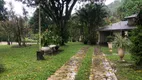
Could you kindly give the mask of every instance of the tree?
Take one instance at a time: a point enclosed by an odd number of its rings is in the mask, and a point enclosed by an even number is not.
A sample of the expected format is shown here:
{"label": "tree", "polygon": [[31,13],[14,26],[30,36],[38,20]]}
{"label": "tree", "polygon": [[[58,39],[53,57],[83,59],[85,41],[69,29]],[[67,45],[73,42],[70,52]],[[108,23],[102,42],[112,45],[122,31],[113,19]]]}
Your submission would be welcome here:
{"label": "tree", "polygon": [[7,19],[6,18],[6,13],[7,15],[6,8],[4,7],[5,3],[4,0],[0,0],[0,21],[3,20]]}
{"label": "tree", "polygon": [[139,13],[140,9],[140,8],[142,5],[142,0],[124,0],[122,5],[118,8],[117,12],[120,18],[121,19],[122,19],[127,16],[131,16],[130,15]]}
{"label": "tree", "polygon": [[[60,44],[63,45],[64,45],[65,41],[66,43],[68,39],[68,35],[65,35],[68,33],[67,28],[67,23],[69,19],[73,8],[77,1],[78,0],[18,0],[21,1],[24,3],[27,3],[29,5],[39,5],[47,15],[51,18],[58,28],[58,33],[62,40],[61,40]],[[90,0],[92,1],[96,1],[99,2],[104,0]],[[82,1],[86,1],[88,0],[84,0]]]}
{"label": "tree", "polygon": [[12,31],[11,27],[12,29],[12,25],[11,21],[5,20],[6,21],[1,21],[0,24],[1,27],[0,30],[2,33],[2,35],[7,37],[7,44],[10,45],[10,41],[11,41],[13,35]]}
{"label": "tree", "polygon": [[28,33],[28,20],[27,15],[28,13],[24,7],[23,8],[23,16],[24,14],[23,21],[24,19],[22,29],[23,29],[22,32],[22,38],[23,46],[26,46],[25,41],[26,34]]}
{"label": "tree", "polygon": [[[84,32],[81,31],[83,27],[80,23],[79,18],[76,14],[73,14],[70,20],[69,19],[68,27],[69,25],[68,29],[69,33],[70,41],[75,42],[76,41],[82,41],[81,37],[83,34],[82,33]],[[81,40],[79,40],[79,39],[80,39]]]}
{"label": "tree", "polygon": [[[41,31],[43,32],[47,29],[49,25],[53,24],[53,22],[46,14],[46,12],[45,14],[41,8],[40,12],[41,18],[42,23],[41,24],[42,28],[41,26]],[[38,33],[38,27],[39,23],[38,25],[39,16],[39,12],[38,11],[40,10],[36,9],[36,12],[35,10],[34,14],[32,18],[30,18],[29,25],[30,23],[32,30],[33,28],[33,31],[35,34]]]}
{"label": "tree", "polygon": [[107,15],[107,12],[104,5],[100,3],[100,4],[95,3],[91,3],[86,5],[84,5],[86,6],[82,8],[77,12],[77,16],[78,15],[80,19],[79,18],[80,22],[85,23],[86,29],[83,29],[88,31],[86,32],[87,31],[83,31],[87,33],[84,34],[88,34],[84,36],[86,36],[85,39],[86,40],[89,42],[91,43],[89,44],[95,44],[97,39],[96,31],[97,32],[96,30],[99,29],[97,28],[103,25],[104,19]]}
{"label": "tree", "polygon": [[135,62],[136,65],[141,66],[142,66],[142,50],[141,52],[142,46],[142,42],[141,44],[142,38],[142,9],[141,9],[138,15],[138,27],[136,29],[131,32],[131,37],[130,37],[133,44],[131,47],[131,50],[132,58]]}
{"label": "tree", "polygon": [[5,2],[2,0],[0,0],[0,25],[1,37],[4,36],[2,37],[6,37],[6,39],[9,46],[10,44],[11,38],[13,34],[12,35],[11,21],[8,20],[8,16],[5,6],[4,8]]}

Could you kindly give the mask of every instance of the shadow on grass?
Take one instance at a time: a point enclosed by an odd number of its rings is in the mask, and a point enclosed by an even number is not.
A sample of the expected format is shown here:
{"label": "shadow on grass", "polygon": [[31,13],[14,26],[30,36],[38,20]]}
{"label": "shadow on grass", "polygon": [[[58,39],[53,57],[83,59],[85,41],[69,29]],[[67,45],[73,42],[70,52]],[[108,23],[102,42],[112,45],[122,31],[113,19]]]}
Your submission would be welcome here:
{"label": "shadow on grass", "polygon": [[134,70],[135,71],[141,71],[142,73],[142,66],[138,66],[134,64],[134,61],[117,61],[117,65],[118,63],[119,67],[124,68],[129,68]]}
{"label": "shadow on grass", "polygon": [[0,73],[4,72],[5,70],[4,66],[1,64],[0,65]]}
{"label": "shadow on grass", "polygon": [[53,53],[49,53],[45,55],[53,56],[57,55],[64,51],[65,50],[60,49],[56,51],[54,51]]}

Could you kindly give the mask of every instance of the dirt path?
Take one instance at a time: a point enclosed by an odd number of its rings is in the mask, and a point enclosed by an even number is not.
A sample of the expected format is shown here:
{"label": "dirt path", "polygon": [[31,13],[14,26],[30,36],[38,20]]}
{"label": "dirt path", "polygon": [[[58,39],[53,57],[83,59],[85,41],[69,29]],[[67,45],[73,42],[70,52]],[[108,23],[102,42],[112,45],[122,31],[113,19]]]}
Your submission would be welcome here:
{"label": "dirt path", "polygon": [[97,47],[96,50],[95,50],[93,55],[92,58],[92,63],[90,75],[89,80],[117,80],[117,78],[115,74],[114,75],[115,70],[113,70],[111,66],[110,65],[110,64],[106,58],[106,56],[102,53],[100,51]]}
{"label": "dirt path", "polygon": [[77,55],[75,55],[65,64],[52,75],[46,80],[74,80],[75,78],[75,76],[78,71],[80,65],[82,61],[85,56],[86,51],[87,53],[88,47],[84,47],[75,54]]}

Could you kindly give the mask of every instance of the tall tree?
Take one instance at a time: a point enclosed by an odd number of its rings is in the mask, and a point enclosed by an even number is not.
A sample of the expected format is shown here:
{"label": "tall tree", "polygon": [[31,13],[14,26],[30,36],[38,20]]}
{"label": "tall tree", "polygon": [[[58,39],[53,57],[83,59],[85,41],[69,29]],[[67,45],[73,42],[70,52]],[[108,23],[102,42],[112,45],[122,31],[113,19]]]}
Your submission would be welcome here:
{"label": "tall tree", "polygon": [[0,0],[0,20],[5,20],[6,18],[6,12],[7,14],[6,9],[4,6],[5,4],[4,0]]}
{"label": "tall tree", "polygon": [[122,19],[127,16],[129,16],[133,14],[138,14],[140,10],[140,8],[142,5],[142,0],[124,0],[122,5],[118,8],[117,12],[120,18],[121,19]]}
{"label": "tall tree", "polygon": [[104,19],[107,15],[107,12],[104,5],[103,4],[91,3],[86,5],[84,6],[86,7],[81,8],[77,13],[77,14],[79,17],[81,22],[84,23],[85,23],[86,28],[84,30],[86,29],[88,31],[86,32],[87,31],[83,31],[87,33],[84,33],[88,35],[85,35],[85,40],[89,41],[91,45],[92,44],[95,44],[97,39],[95,38],[97,38],[96,31],[98,28],[99,27],[103,25]]}
{"label": "tall tree", "polygon": [[23,6],[23,12],[24,18],[23,16],[24,22],[22,29],[23,29],[22,34],[22,38],[23,46],[26,46],[25,41],[26,34],[28,33],[27,29],[28,31],[28,20],[27,15],[28,17],[28,11],[26,11],[26,10]]}
{"label": "tall tree", "polygon": [[11,41],[13,35],[12,28],[12,22],[7,20],[3,21],[1,21],[0,24],[0,30],[2,33],[2,35],[6,36],[7,40],[7,44],[10,45],[10,41]]}

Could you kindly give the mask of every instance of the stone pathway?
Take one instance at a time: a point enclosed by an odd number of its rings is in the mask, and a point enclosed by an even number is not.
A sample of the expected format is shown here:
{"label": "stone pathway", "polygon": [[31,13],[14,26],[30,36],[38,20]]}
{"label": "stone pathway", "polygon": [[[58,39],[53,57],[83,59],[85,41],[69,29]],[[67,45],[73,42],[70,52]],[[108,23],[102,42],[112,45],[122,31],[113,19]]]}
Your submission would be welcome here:
{"label": "stone pathway", "polygon": [[101,52],[99,49],[95,49],[94,53],[92,57],[92,64],[91,68],[90,72],[91,70],[89,80],[117,80],[117,78],[114,72],[116,71],[114,70],[113,70],[111,66],[110,65],[110,64],[106,58],[106,56],[102,53]]}
{"label": "stone pathway", "polygon": [[87,53],[88,47],[84,47],[80,50],[79,50],[77,54],[75,55],[65,64],[52,75],[46,80],[74,80],[75,78],[76,73],[78,72],[79,66],[80,66],[82,61],[85,56],[86,51]]}

